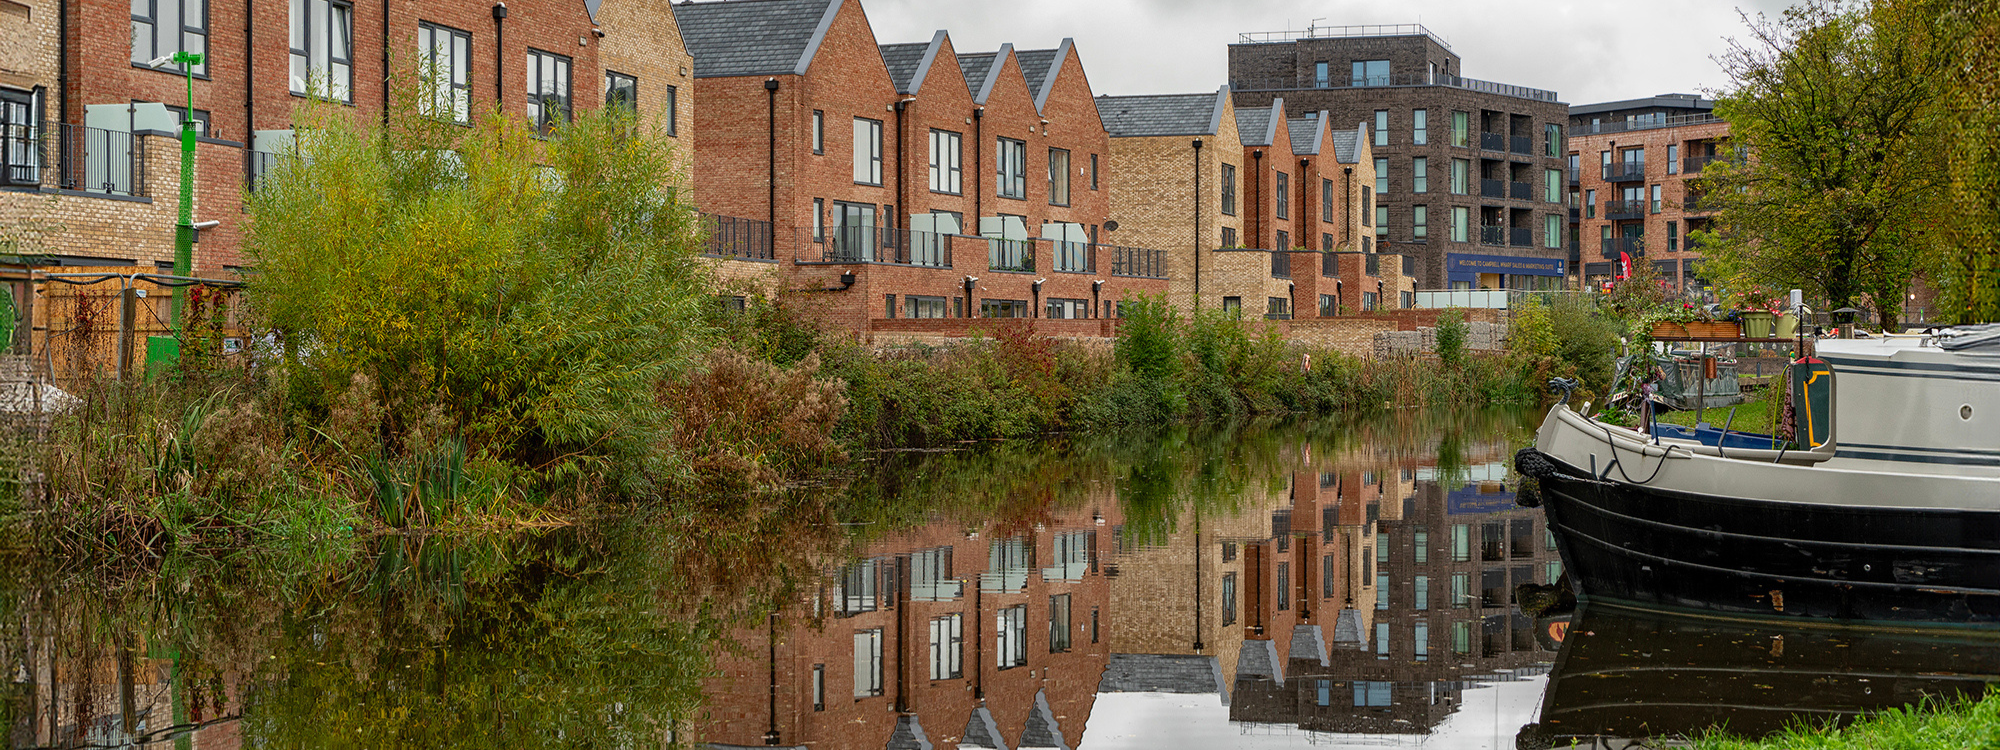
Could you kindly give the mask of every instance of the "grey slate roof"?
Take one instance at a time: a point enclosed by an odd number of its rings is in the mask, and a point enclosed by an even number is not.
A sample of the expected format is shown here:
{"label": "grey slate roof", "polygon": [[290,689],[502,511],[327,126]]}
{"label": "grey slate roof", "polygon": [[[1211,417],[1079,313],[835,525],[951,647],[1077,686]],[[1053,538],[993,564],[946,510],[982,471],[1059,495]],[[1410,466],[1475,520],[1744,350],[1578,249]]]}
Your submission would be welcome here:
{"label": "grey slate roof", "polygon": [[1102,693],[1131,692],[1155,692],[1179,694],[1204,694],[1222,692],[1218,661],[1212,656],[1190,655],[1131,654],[1112,653],[1109,658],[1097,692]]}
{"label": "grey slate roof", "polygon": [[883,60],[897,91],[906,94],[913,92],[911,86],[926,52],[930,46],[928,43],[883,44],[879,46]]}
{"label": "grey slate roof", "polygon": [[1238,660],[1237,680],[1272,677],[1281,686],[1285,680],[1278,661],[1274,643],[1269,640],[1246,640],[1242,644]]}
{"label": "grey slate roof", "polygon": [[1137,137],[1216,134],[1219,125],[1223,99],[1220,93],[1194,94],[1126,96],[1100,96],[1095,100],[1100,119],[1111,137]]}
{"label": "grey slate roof", "polygon": [[1058,50],[1054,49],[1016,51],[1016,58],[1032,96],[1039,102],[1042,98],[1045,88],[1053,78],[1052,66],[1055,61]]}
{"label": "grey slate roof", "polygon": [[1271,116],[1271,108],[1238,108],[1235,112],[1240,141],[1245,146],[1270,146],[1274,129]]}
{"label": "grey slate roof", "polygon": [[983,101],[980,96],[998,53],[968,53],[957,56],[967,86],[977,101]]}
{"label": "grey slate roof", "polygon": [[1324,123],[1325,111],[1308,117],[1288,120],[1288,130],[1294,155],[1317,155],[1324,135]]}
{"label": "grey slate roof", "polygon": [[1006,750],[1003,738],[995,720],[987,708],[981,707],[973,710],[969,716],[967,725],[957,745],[962,748],[983,748],[991,750]]}
{"label": "grey slate roof", "polygon": [[671,5],[686,45],[695,62],[695,78],[739,76],[803,74],[840,5],[838,0],[730,0],[723,2],[681,3]]}
{"label": "grey slate roof", "polygon": [[896,725],[886,746],[887,750],[932,750],[933,746],[914,714],[898,716]]}
{"label": "grey slate roof", "polygon": [[1358,153],[1357,142],[1361,136],[1358,130],[1342,129],[1334,129],[1329,134],[1329,139],[1333,146],[1336,162],[1341,163],[1358,163]]}
{"label": "grey slate roof", "polygon": [[1035,701],[1021,736],[1019,747],[1023,750],[1030,748],[1053,748],[1057,750],[1070,750],[1047,700],[1045,692],[1038,692]]}
{"label": "grey slate roof", "polygon": [[1295,625],[1288,653],[1288,659],[1315,661],[1322,667],[1329,666],[1329,656],[1320,626],[1316,625]]}

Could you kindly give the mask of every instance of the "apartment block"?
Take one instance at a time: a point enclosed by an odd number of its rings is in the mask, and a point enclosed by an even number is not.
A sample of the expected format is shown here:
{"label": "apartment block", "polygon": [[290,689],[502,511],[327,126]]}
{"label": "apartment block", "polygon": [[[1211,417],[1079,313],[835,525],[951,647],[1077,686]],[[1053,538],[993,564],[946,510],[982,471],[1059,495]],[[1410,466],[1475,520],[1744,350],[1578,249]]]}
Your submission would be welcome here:
{"label": "apartment block", "polygon": [[815,293],[828,320],[858,332],[963,332],[978,318],[1091,319],[1115,316],[1116,302],[1133,293],[1165,291],[1165,258],[1158,253],[1103,241],[1109,202],[1108,136],[1097,116],[1079,52],[1067,39],[1054,49],[974,52],[957,49],[944,31],[921,43],[879,45],[859,0],[738,0],[674,5],[704,86],[694,184],[702,205],[715,212],[767,221],[772,225],[779,276],[786,289]]}
{"label": "apartment block", "polygon": [[1623,257],[1635,264],[1652,263],[1659,276],[1684,290],[1703,286],[1695,271],[1700,247],[1688,235],[1711,227],[1713,205],[1703,206],[1697,180],[1706,165],[1723,152],[1730,126],[1713,114],[1713,102],[1690,94],[1664,94],[1653,97],[1571,107],[1567,174],[1572,232],[1571,271],[1583,285],[1598,285],[1616,278]]}
{"label": "apartment block", "polygon": [[1317,27],[1302,31],[1243,34],[1229,47],[1231,94],[1239,108],[1262,107],[1280,99],[1301,111],[1327,111],[1333,123],[1368,122],[1376,182],[1370,223],[1377,251],[1417,256],[1417,280],[1423,288],[1547,288],[1561,286],[1567,260],[1563,238],[1563,131],[1568,113],[1555,92],[1462,77],[1460,57],[1441,39],[1420,25]]}

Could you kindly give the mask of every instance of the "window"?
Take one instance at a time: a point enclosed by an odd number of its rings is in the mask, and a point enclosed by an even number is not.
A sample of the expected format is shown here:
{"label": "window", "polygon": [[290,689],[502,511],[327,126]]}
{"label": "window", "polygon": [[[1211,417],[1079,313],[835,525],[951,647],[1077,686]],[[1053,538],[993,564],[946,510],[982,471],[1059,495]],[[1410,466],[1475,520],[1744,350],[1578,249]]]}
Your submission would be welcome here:
{"label": "window", "polygon": [[1669,144],[1667,155],[1667,166],[1666,170],[1668,175],[1678,174],[1680,165],[1680,148],[1678,144]]}
{"label": "window", "polygon": [[1232,319],[1240,319],[1241,315],[1241,298],[1238,296],[1224,296],[1222,308],[1226,317]]}
{"label": "window", "polygon": [[940,130],[930,130],[929,189],[933,192],[957,195],[962,193],[962,139],[959,133]]}
{"label": "window", "polygon": [[853,652],[854,674],[853,695],[856,699],[883,695],[882,629],[857,630],[853,636]]}
{"label": "window", "polygon": [[1389,575],[1385,572],[1378,572],[1376,576],[1376,601],[1375,610],[1385,610],[1389,609],[1391,583]]}
{"label": "window", "polygon": [[1468,234],[1469,212],[1469,207],[1452,207],[1451,220],[1450,240],[1454,242],[1466,242]]}
{"label": "window", "polygon": [[1093,192],[1099,190],[1099,155],[1091,153],[1090,158],[1089,172],[1090,188]]}
{"label": "window", "polygon": [[912,599],[919,601],[949,601],[959,596],[963,588],[962,583],[953,578],[952,558],[953,548],[948,546],[914,553],[910,557]]}
{"label": "window", "polygon": [[1361,224],[1364,226],[1370,226],[1374,213],[1372,206],[1372,189],[1364,185],[1361,190]]}
{"label": "window", "polygon": [[[423,115],[461,124],[469,124],[469,99],[470,35],[465,32],[420,21],[418,35],[418,65],[423,93],[418,100],[418,112]],[[607,101],[612,94],[612,73],[606,73]]]}
{"label": "window", "polygon": [[1678,222],[1670,220],[1667,224],[1667,251],[1672,252],[1678,250]]}
{"label": "window", "polygon": [[529,118],[539,132],[546,134],[552,132],[557,123],[568,123],[571,119],[571,58],[531,49],[527,52],[527,97]]}
{"label": "window", "polygon": [[1563,126],[1558,124],[1545,124],[1545,146],[1544,155],[1548,157],[1558,157],[1563,155],[1565,151],[1563,132]]}
{"label": "window", "polygon": [[1379,296],[1379,292],[1363,292],[1362,297],[1362,311],[1372,311],[1377,309]]}
{"label": "window", "polygon": [[1469,573],[1460,572],[1451,574],[1450,606],[1454,608],[1467,608],[1471,605],[1472,599],[1469,588]]}
{"label": "window", "polygon": [[1374,223],[1377,237],[1386,238],[1388,231],[1388,207],[1383,205],[1377,204],[1374,210]]}
{"label": "window", "polygon": [[1465,655],[1470,654],[1472,623],[1467,621],[1453,622],[1452,631],[1452,650],[1454,654]]}
{"label": "window", "polygon": [[352,103],[352,4],[332,0],[290,0],[290,91],[295,94],[314,96]]}
{"label": "window", "polygon": [[1611,151],[1605,150],[1600,152],[1601,178],[1606,179],[1611,179],[1611,168],[1612,160]]}
{"label": "window", "polygon": [[1350,85],[1355,87],[1368,86],[1383,86],[1389,84],[1389,60],[1369,60],[1367,61],[1352,61],[1351,66],[1351,78]]}
{"label": "window", "polygon": [[825,132],[825,120],[823,111],[814,109],[812,117],[812,152],[817,155],[824,154]]}
{"label": "window", "polygon": [[1429,552],[1428,547],[1428,532],[1426,526],[1419,525],[1413,527],[1412,542],[1413,562],[1420,565],[1428,563]]}
{"label": "window", "polygon": [[1373,146],[1388,146],[1389,111],[1385,110],[1376,110],[1374,120],[1375,125],[1373,139]]}
{"label": "window", "polygon": [[1322,250],[1327,253],[1331,253],[1334,249],[1334,241],[1333,236],[1329,233],[1322,233]]}
{"label": "window", "polygon": [[1428,144],[1427,125],[1427,109],[1415,109],[1413,113],[1412,145],[1424,145]]}
{"label": "window", "polygon": [[1080,319],[1087,318],[1090,307],[1088,300],[1078,299],[1050,298],[1045,301],[1044,317],[1051,319]]}
{"label": "window", "polygon": [[1655,214],[1661,213],[1662,209],[1662,186],[1657,184],[1650,185],[1650,198],[1649,205],[1650,213]]}
{"label": "window", "polygon": [[1023,666],[1027,664],[1025,637],[1026,605],[1017,605],[998,610],[997,617],[996,637],[998,642],[996,652],[997,666],[1002,669]]}
{"label": "window", "polygon": [[[1338,578],[1335,557],[1331,555],[1322,555],[1322,561],[1321,572],[1322,588],[1320,596],[1323,599],[1332,599],[1336,593],[1336,587],[1335,582]],[[1333,508],[1326,508],[1323,512],[1327,514],[1327,519],[1332,520]],[[1325,524],[1329,534],[1332,533],[1332,524]],[[1321,484],[1325,483],[1324,477]]]}
{"label": "window", "polygon": [[1469,134],[1469,113],[1461,111],[1453,111],[1452,119],[1451,145],[1455,147],[1467,147]]}
{"label": "window", "polygon": [[1000,137],[997,141],[996,166],[997,195],[1004,198],[1025,199],[1025,142]]}
{"label": "window", "polygon": [[677,121],[678,117],[678,107],[677,86],[666,86],[666,101],[664,112],[666,123],[666,134],[671,137],[677,137],[678,133]]}
{"label": "window", "polygon": [[1337,316],[1338,305],[1336,298],[1332,295],[1323,294],[1319,296],[1319,315],[1324,318]]}
{"label": "window", "polygon": [[[209,125],[211,117],[209,110],[194,109],[190,112],[186,107],[169,104],[162,105],[166,110],[174,115],[173,120],[178,123],[192,118],[197,136],[206,136],[210,131]],[[178,131],[178,124],[175,130]]]}
{"label": "window", "polygon": [[1234,165],[1224,164],[1221,167],[1221,212],[1226,215],[1236,215],[1236,169]]}
{"label": "window", "polygon": [[[1275,239],[1272,250],[1287,250],[1290,246],[1290,240],[1289,235],[1286,231],[1280,230],[1275,233]],[[1280,258],[1288,258],[1288,254],[1281,252],[1273,252],[1273,261],[1274,271],[1279,263],[1287,262],[1278,260]]]}
{"label": "window", "polygon": [[823,241],[825,237],[825,200],[821,198],[814,198],[813,203],[813,215],[811,220],[813,241]]}
{"label": "window", "polygon": [[962,677],[963,638],[962,633],[962,615],[956,613],[930,619],[929,679],[934,680],[954,679]]}
{"label": "window", "polygon": [[876,207],[872,204],[861,204],[837,202],[834,207],[836,214],[833,254],[836,259],[851,261],[866,261],[874,259],[874,245],[876,234]]}
{"label": "window", "polygon": [[884,295],[885,299],[884,317],[890,319],[895,319],[897,311],[896,295],[892,294]]}
{"label": "window", "polygon": [[1595,189],[1589,189],[1585,191],[1583,211],[1583,218],[1595,218],[1597,209],[1596,203],[1597,199],[1597,194]]}
{"label": "window", "polygon": [[1412,590],[1413,602],[1413,610],[1429,610],[1428,583],[1428,576],[1418,575],[1414,577]]}
{"label": "window", "polygon": [[878,120],[855,118],[853,125],[853,183],[869,185],[882,185],[882,123]]}
{"label": "window", "polygon": [[1330,179],[1322,178],[1321,195],[1322,205],[1320,214],[1323,222],[1329,223],[1333,221],[1335,213],[1333,208],[1334,184]]}
{"label": "window", "polygon": [[1562,169],[1545,169],[1545,190],[1544,201],[1551,203],[1561,203],[1564,181]]}
{"label": "window", "polygon": [[1051,148],[1048,153],[1049,205],[1067,206],[1070,201],[1070,179],[1069,175],[1070,163],[1070,152],[1066,150]]}
{"label": "window", "polygon": [[1453,159],[1451,164],[1450,187],[1450,193],[1457,195],[1464,195],[1468,194],[1469,187],[1470,159]]}
{"label": "window", "polygon": [[1562,573],[1562,563],[1559,561],[1550,561],[1545,564],[1545,576],[1548,583],[1553,584],[1559,581]]}
{"label": "window", "polygon": [[1072,645],[1071,596],[1066,593],[1049,596],[1050,611],[1049,616],[1049,648],[1051,654],[1069,651]]}
{"label": "window", "polygon": [[1330,67],[1328,62],[1324,61],[1319,61],[1315,63],[1315,88],[1328,88],[1330,85]]}
{"label": "window", "polygon": [[1232,572],[1223,574],[1221,594],[1222,622],[1225,626],[1232,624],[1236,621],[1237,611],[1236,603],[1237,587],[1237,574]]}
{"label": "window", "polygon": [[1238,243],[1237,230],[1232,227],[1221,227],[1221,247],[1228,248],[1238,247]]}
{"label": "window", "polygon": [[1291,601],[1291,593],[1288,562],[1278,562],[1276,569],[1276,587],[1277,603],[1276,608],[1281,611],[1289,610]]}
{"label": "window", "polygon": [[1427,223],[1427,206],[1423,205],[1412,206],[1412,239],[1426,239],[1428,234]]}
{"label": "window", "polygon": [[1389,193],[1389,158],[1375,158],[1376,180],[1375,194],[1379,195]]}
{"label": "window", "polygon": [[905,317],[914,319],[935,318],[944,318],[948,317],[945,297],[940,297],[908,295],[904,300],[906,311]]}
{"label": "window", "polygon": [[[167,57],[179,51],[205,55],[207,51],[207,0],[133,0],[131,10],[131,63],[150,68],[149,62],[159,57]],[[192,66],[194,76],[207,77],[206,61]],[[300,0],[293,0],[295,30],[298,22]],[[170,63],[158,69],[180,73],[179,65]],[[320,2],[320,9],[324,11],[325,3]]]}
{"label": "window", "polygon": [[636,117],[638,109],[637,96],[637,82],[635,77],[607,70],[605,74],[605,102],[607,109],[622,111],[627,114]]}
{"label": "window", "polygon": [[1416,622],[1413,629],[1413,656],[1416,661],[1428,661],[1428,622]]}
{"label": "window", "polygon": [[41,166],[43,162],[40,134],[42,129],[39,95],[32,93],[0,88],[0,184],[37,186],[41,180]]}
{"label": "window", "polygon": [[1562,248],[1562,231],[1563,221],[1561,216],[1557,214],[1549,214],[1545,216],[1544,237],[1544,247],[1558,249]]}
{"label": "window", "polygon": [[1289,211],[1289,195],[1288,174],[1276,171],[1274,192],[1275,204],[1275,216],[1279,219],[1287,219]]}
{"label": "window", "polygon": [[1426,193],[1428,190],[1427,157],[1414,157],[1412,161],[1412,193]]}

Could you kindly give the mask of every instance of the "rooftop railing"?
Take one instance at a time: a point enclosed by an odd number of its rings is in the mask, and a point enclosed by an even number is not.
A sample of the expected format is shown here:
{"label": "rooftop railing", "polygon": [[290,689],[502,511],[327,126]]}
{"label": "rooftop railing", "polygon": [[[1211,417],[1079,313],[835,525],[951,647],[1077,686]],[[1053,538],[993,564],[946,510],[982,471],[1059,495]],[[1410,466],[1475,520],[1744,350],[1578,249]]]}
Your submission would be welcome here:
{"label": "rooftop railing", "polygon": [[1310,26],[1305,30],[1295,30],[1264,32],[1248,32],[1239,34],[1239,44],[1281,43],[1315,39],[1357,38],[1399,36],[1425,36],[1448,50],[1451,46],[1442,38],[1420,24]]}
{"label": "rooftop railing", "polygon": [[1346,70],[1326,80],[1317,80],[1308,73],[1297,76],[1245,76],[1231,77],[1230,86],[1237,91],[1281,91],[1315,89],[1389,87],[1402,86],[1444,86],[1545,102],[1559,102],[1558,95],[1553,91],[1453,76],[1428,74],[1375,76],[1357,80],[1351,78]]}

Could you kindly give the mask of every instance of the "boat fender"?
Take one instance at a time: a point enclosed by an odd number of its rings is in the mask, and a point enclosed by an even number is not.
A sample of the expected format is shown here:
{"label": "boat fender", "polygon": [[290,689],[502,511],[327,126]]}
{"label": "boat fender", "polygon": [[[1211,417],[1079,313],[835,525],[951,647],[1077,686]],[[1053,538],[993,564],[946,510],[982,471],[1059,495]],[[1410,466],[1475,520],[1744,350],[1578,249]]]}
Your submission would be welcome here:
{"label": "boat fender", "polygon": [[1538,450],[1532,446],[1520,449],[1515,455],[1515,468],[1523,475],[1538,480],[1559,474],[1557,466]]}

